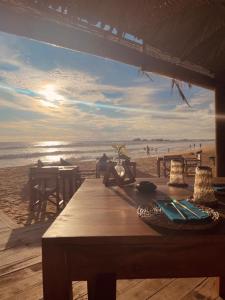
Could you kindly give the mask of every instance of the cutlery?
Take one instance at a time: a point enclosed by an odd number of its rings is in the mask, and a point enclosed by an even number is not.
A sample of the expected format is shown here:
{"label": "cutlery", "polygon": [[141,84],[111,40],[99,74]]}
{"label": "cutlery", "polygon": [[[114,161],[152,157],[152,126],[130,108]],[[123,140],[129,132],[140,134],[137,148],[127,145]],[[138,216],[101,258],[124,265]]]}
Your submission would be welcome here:
{"label": "cutlery", "polygon": [[186,220],[186,216],[179,210],[174,202],[168,202],[168,204],[171,204],[182,217],[182,218]]}
{"label": "cutlery", "polygon": [[198,218],[201,219],[201,217],[189,208],[175,199],[171,198],[172,202],[177,204],[181,207],[185,209]]}

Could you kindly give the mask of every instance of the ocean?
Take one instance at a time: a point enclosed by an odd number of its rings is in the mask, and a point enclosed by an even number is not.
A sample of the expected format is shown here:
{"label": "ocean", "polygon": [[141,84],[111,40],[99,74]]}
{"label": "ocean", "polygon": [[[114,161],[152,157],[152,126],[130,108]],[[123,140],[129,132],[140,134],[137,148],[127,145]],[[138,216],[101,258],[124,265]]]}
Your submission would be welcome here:
{"label": "ocean", "polygon": [[115,151],[112,147],[112,144],[126,144],[127,155],[134,159],[140,157],[146,157],[146,146],[148,145],[150,149],[150,156],[155,156],[177,151],[184,151],[188,150],[192,151],[200,149],[200,144],[201,146],[213,144],[214,140],[164,140],[158,139],[152,140],[148,140],[134,139],[136,140],[122,141],[84,141],[80,142],[52,141],[35,142],[31,143],[19,142],[0,142],[0,167],[22,166],[35,163],[39,159],[50,162],[57,161],[61,158],[65,159],[74,158],[81,160],[97,160],[104,152],[110,157],[115,156]]}

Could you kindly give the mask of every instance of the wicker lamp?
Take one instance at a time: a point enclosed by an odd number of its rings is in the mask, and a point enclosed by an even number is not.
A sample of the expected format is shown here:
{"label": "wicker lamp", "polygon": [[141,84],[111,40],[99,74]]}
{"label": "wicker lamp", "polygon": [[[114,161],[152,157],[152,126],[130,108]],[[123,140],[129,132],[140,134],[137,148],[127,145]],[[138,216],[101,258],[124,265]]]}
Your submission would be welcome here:
{"label": "wicker lamp", "polygon": [[200,166],[202,167],[197,167],[196,170],[194,188],[193,201],[199,203],[206,204],[215,203],[216,201],[215,195],[214,192],[212,185],[212,170],[210,167],[206,166]]}
{"label": "wicker lamp", "polygon": [[182,161],[178,160],[171,160],[170,175],[170,180],[168,184],[168,185],[178,187],[183,187],[187,186],[187,185],[184,180],[184,166]]}

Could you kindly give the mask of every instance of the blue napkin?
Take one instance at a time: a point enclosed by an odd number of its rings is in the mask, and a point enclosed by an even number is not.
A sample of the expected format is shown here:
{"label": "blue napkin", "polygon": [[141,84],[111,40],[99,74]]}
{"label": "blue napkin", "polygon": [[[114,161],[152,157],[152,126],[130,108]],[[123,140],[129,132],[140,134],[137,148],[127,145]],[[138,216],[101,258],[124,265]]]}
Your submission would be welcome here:
{"label": "blue napkin", "polygon": [[200,217],[199,218],[184,208],[179,205],[179,204],[175,203],[175,205],[182,213],[186,218],[186,219],[183,218],[171,203],[171,201],[169,200],[157,200],[156,202],[163,212],[171,221],[179,223],[206,223],[211,221],[210,217],[207,213],[203,211],[193,204],[186,200],[184,200],[178,201],[182,204],[187,207]]}

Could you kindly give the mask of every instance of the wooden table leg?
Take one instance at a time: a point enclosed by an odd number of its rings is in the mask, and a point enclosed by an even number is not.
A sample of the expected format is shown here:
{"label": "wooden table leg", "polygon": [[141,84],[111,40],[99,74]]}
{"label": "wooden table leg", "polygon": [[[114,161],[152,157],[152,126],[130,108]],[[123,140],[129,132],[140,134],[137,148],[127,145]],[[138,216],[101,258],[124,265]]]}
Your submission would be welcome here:
{"label": "wooden table leg", "polygon": [[66,203],[66,193],[65,180],[65,176],[62,176],[62,191],[64,206]]}
{"label": "wooden table leg", "polygon": [[161,177],[161,162],[163,162],[163,159],[160,157],[158,157],[157,160],[157,173],[158,177]]}
{"label": "wooden table leg", "polygon": [[223,277],[219,277],[219,296],[224,299],[225,299],[225,276]]}
{"label": "wooden table leg", "polygon": [[70,272],[68,267],[66,258],[65,253],[62,248],[55,245],[50,245],[43,240],[42,241],[42,256],[43,278],[43,292],[44,300],[72,300],[73,296],[72,291],[72,281],[69,276]]}
{"label": "wooden table leg", "polygon": [[74,178],[73,177],[73,173],[71,173],[68,179],[69,181],[69,199],[71,199],[74,193],[74,186],[73,182]]}
{"label": "wooden table leg", "polygon": [[95,276],[97,277],[91,278],[93,279],[88,280],[88,300],[115,300],[116,298],[116,275],[114,274],[99,274]]}
{"label": "wooden table leg", "polygon": [[136,163],[134,161],[133,166],[133,175],[135,179],[136,177]]}
{"label": "wooden table leg", "polygon": [[160,162],[158,157],[157,162],[157,176],[160,177]]}
{"label": "wooden table leg", "polygon": [[167,177],[167,172],[166,167],[167,167],[166,163],[167,162],[163,160],[163,169],[164,177]]}
{"label": "wooden table leg", "polygon": [[33,210],[35,202],[36,202],[36,198],[35,200],[36,195],[34,189],[34,185],[35,185],[33,180],[30,177],[29,182],[29,197],[30,195],[29,200],[30,200],[29,205],[30,210]]}

